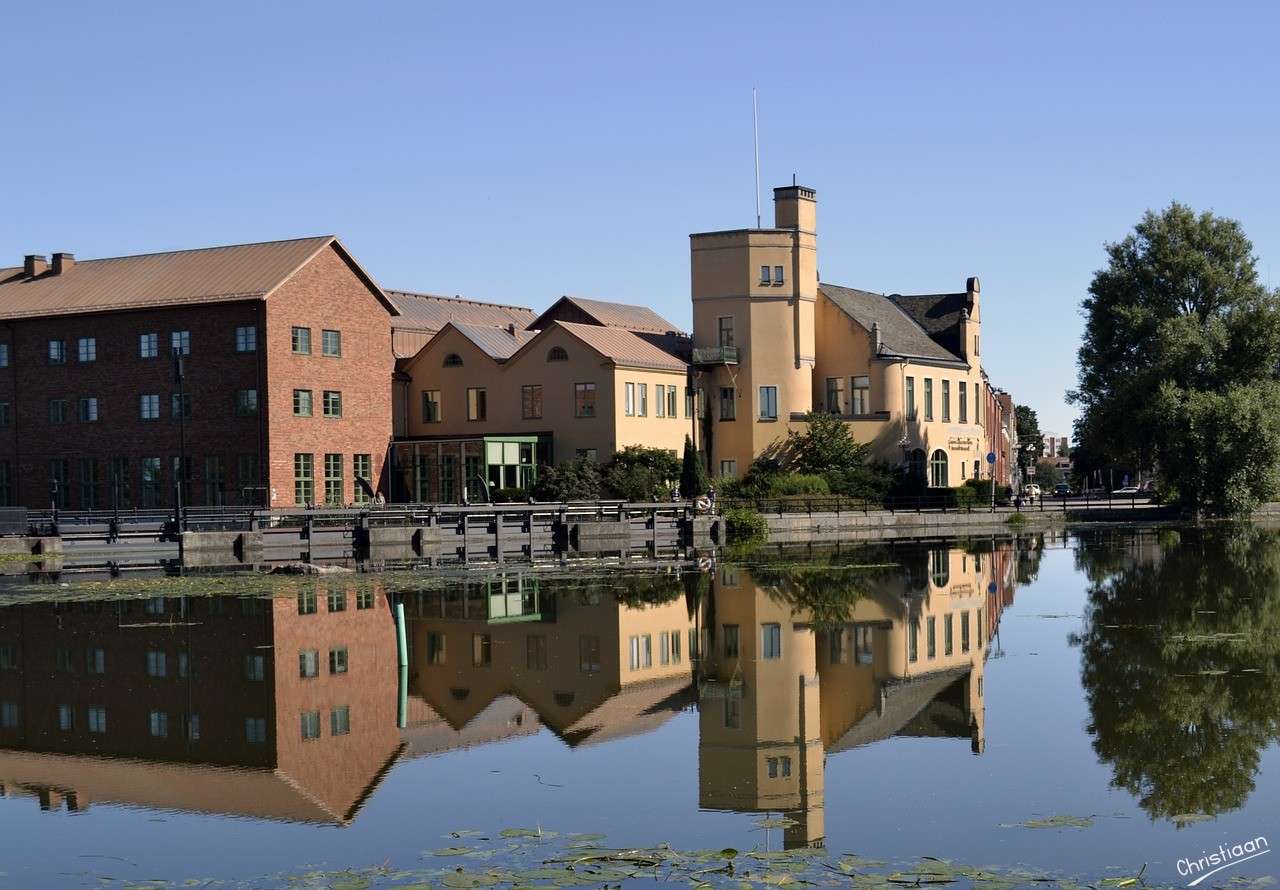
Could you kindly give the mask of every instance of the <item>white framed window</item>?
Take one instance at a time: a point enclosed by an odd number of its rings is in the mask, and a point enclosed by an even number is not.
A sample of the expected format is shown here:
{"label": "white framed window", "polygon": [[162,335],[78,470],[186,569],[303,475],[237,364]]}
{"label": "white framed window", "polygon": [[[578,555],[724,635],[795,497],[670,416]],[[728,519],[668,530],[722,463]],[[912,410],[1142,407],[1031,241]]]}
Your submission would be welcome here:
{"label": "white framed window", "polygon": [[79,418],[81,422],[95,422],[99,419],[98,414],[98,399],[95,397],[82,397],[79,401]]}
{"label": "white framed window", "polygon": [[303,740],[315,740],[321,738],[320,719],[320,711],[307,711],[300,714],[301,736]]}
{"label": "white framed window", "polygon": [[759,419],[769,421],[778,419],[777,386],[767,385],[759,387]]}
{"label": "white framed window", "polygon": [[624,412],[626,416],[635,416],[635,384],[631,382],[624,383]]}
{"label": "white framed window", "polygon": [[771,660],[780,658],[782,654],[781,627],[780,623],[764,623],[762,627],[762,658]]}
{"label": "white framed window", "polygon": [[759,285],[769,285],[771,282],[771,267],[768,265],[760,265],[760,272]]}
{"label": "white framed window", "polygon": [[187,330],[171,331],[171,352],[180,355],[189,355],[191,350],[191,338],[190,331]]}
{"label": "white framed window", "polygon": [[85,338],[79,338],[77,342],[77,360],[81,363],[91,363],[96,361],[96,338],[90,337]]}
{"label": "white framed window", "polygon": [[246,680],[257,682],[265,680],[265,655],[260,653],[249,653],[244,658],[244,675]]}
{"label": "white framed window", "polygon": [[350,706],[344,705],[332,709],[330,714],[331,720],[331,735],[336,736],[349,734],[350,730]]}
{"label": "white framed window", "polygon": [[105,734],[107,730],[107,713],[105,707],[97,706],[92,706],[88,708],[88,728],[89,732],[97,734]]}
{"label": "white framed window", "polygon": [[159,394],[144,394],[140,396],[140,416],[142,420],[158,420],[160,415],[159,400]]}
{"label": "white framed window", "polygon": [[66,345],[65,341],[59,340],[48,340],[48,359],[50,364],[66,364]]}
{"label": "white framed window", "polygon": [[164,678],[167,674],[167,665],[166,652],[159,650],[151,650],[146,653],[146,661],[147,675],[154,678]]}
{"label": "white framed window", "polygon": [[149,723],[150,733],[152,737],[163,738],[168,736],[168,713],[158,710],[151,710],[149,717]]}
{"label": "white framed window", "polygon": [[245,719],[245,731],[246,743],[258,745],[266,743],[266,722],[265,718],[257,717],[249,717]]}
{"label": "white framed window", "polygon": [[158,356],[158,333],[144,333],[139,335],[139,357],[145,359],[152,359]]}
{"label": "white framed window", "polygon": [[854,416],[871,414],[870,401],[870,376],[853,376],[851,380],[851,393],[852,397],[851,404],[851,412]]}
{"label": "white framed window", "polygon": [[645,417],[648,413],[648,386],[645,382],[638,384],[638,395],[637,412],[638,416]]}
{"label": "white framed window", "polygon": [[720,476],[727,479],[737,479],[737,465],[736,460],[720,460]]}
{"label": "white framed window", "polygon": [[245,353],[256,352],[256,326],[251,326],[237,326],[235,330],[235,348],[236,352]]}
{"label": "white framed window", "polygon": [[784,268],[781,264],[774,266],[774,285],[780,285],[784,284]]}

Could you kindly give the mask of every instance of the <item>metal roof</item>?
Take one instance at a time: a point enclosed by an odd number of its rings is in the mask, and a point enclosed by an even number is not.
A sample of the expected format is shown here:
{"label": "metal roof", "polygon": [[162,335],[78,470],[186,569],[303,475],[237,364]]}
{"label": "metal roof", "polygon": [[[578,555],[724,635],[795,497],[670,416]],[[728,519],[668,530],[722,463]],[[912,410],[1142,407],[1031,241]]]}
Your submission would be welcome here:
{"label": "metal roof", "polygon": [[513,323],[518,328],[526,328],[536,315],[531,309],[453,297],[394,290],[386,290],[387,295],[401,312],[392,322],[394,328],[406,328],[434,332],[440,330],[449,322],[461,322],[476,325],[503,327]]}
{"label": "metal roof", "polygon": [[262,299],[287,280],[321,250],[332,244],[394,315],[397,310],[333,235],[298,239],[78,261],[59,275],[49,271],[27,279],[22,267],[0,269],[0,319],[16,319]]}
{"label": "metal roof", "polygon": [[615,364],[635,368],[684,371],[688,368],[687,363],[630,331],[615,327],[567,322],[555,322],[573,336],[590,347]]}
{"label": "metal roof", "polygon": [[533,339],[536,333],[517,328],[513,331],[508,328],[477,325],[453,321],[447,325],[459,332],[490,357],[497,361],[502,362],[508,359],[526,343]]}
{"label": "metal roof", "polygon": [[547,326],[552,321],[563,320],[555,317],[557,310],[567,304],[576,308],[579,312],[600,325],[641,332],[661,334],[680,331],[677,327],[648,307],[570,296],[563,296],[529,325],[532,330]]}
{"label": "metal roof", "polygon": [[874,324],[878,325],[884,352],[892,355],[963,364],[962,358],[939,343],[910,315],[893,298],[862,290],[823,283],[818,288],[831,302],[869,332]]}

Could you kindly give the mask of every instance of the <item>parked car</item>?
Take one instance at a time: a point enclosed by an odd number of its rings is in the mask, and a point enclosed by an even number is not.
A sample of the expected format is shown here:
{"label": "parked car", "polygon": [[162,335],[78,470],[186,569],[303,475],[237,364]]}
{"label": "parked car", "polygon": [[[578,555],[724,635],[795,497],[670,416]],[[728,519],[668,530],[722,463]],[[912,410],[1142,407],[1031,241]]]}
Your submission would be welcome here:
{"label": "parked car", "polygon": [[1035,483],[1030,483],[1023,486],[1022,491],[1023,496],[1027,498],[1039,498],[1041,495],[1041,489],[1039,485]]}
{"label": "parked car", "polygon": [[1136,486],[1126,486],[1121,488],[1115,489],[1112,493],[1113,495],[1124,496],[1133,496],[1140,493],[1140,489]]}
{"label": "parked car", "polygon": [[1054,489],[1054,496],[1059,497],[1066,497],[1072,494],[1072,491],[1069,485],[1065,483],[1058,483]]}

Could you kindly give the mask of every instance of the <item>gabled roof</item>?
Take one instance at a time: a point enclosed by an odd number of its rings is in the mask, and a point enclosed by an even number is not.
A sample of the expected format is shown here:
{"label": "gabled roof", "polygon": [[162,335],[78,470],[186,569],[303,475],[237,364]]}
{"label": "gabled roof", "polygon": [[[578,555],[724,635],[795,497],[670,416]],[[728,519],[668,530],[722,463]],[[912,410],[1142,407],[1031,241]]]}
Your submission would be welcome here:
{"label": "gabled roof", "polygon": [[935,341],[952,353],[958,353],[960,348],[959,322],[962,310],[969,309],[969,296],[965,292],[944,294],[912,295],[891,294],[888,298],[911,317]]}
{"label": "gabled roof", "polygon": [[891,297],[858,289],[823,283],[819,287],[820,292],[836,306],[870,333],[873,325],[878,325],[881,336],[882,354],[964,364],[964,360],[956,353],[940,344],[898,303],[899,297]]}
{"label": "gabled roof", "polygon": [[611,327],[652,334],[663,334],[673,331],[679,331],[677,327],[647,307],[571,296],[563,296],[527,326],[532,330],[538,330],[554,321],[563,321]]}
{"label": "gabled roof", "polygon": [[873,708],[832,743],[826,746],[826,753],[831,754],[883,740],[900,733],[939,695],[950,686],[970,673],[971,667],[965,666],[926,674],[911,679],[887,682],[882,686],[880,706]]}
{"label": "gabled roof", "polygon": [[0,269],[0,320],[265,299],[317,254],[332,244],[394,317],[399,311],[368,274],[363,271],[334,235],[298,239],[78,261],[60,275],[49,271],[27,280],[21,267]]}
{"label": "gabled roof", "polygon": [[394,290],[386,290],[387,295],[398,308],[401,315],[393,320],[393,327],[436,332],[452,321],[498,327],[514,324],[518,328],[526,328],[536,315],[528,308],[465,299],[461,298]]}
{"label": "gabled roof", "polygon": [[456,330],[468,339],[491,358],[499,362],[505,362],[526,343],[533,339],[536,333],[517,328],[513,330],[503,327],[494,327],[456,322],[451,322],[445,327]]}
{"label": "gabled roof", "polygon": [[613,364],[626,367],[661,370],[686,371],[687,363],[630,331],[619,328],[557,321],[541,333],[552,330],[557,326],[595,351]]}

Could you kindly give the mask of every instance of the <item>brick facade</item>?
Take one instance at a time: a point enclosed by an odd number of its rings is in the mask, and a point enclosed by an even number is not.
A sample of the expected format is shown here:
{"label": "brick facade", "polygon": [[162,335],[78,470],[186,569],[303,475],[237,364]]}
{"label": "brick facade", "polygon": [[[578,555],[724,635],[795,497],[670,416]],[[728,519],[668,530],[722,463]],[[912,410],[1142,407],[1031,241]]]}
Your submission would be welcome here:
{"label": "brick facade", "polygon": [[[175,331],[190,335],[184,385],[191,411],[184,422],[189,471],[189,504],[264,503],[275,488],[274,506],[294,506],[294,453],[315,453],[315,500],[324,501],[324,453],[341,453],[344,476],[340,502],[357,500],[352,463],[356,454],[367,454],[377,487],[391,432],[390,380],[392,369],[389,311],[333,241],[263,300],[19,319],[0,322],[0,343],[8,347],[7,367],[0,367],[0,504],[49,508],[54,473],[65,474],[59,506],[65,509],[110,509],[113,504],[113,467],[120,467],[120,507],[171,507],[174,501],[175,467],[181,447],[171,346]],[[297,324],[311,329],[312,355],[296,356],[291,353],[291,328]],[[313,390],[313,417],[293,417],[293,389]],[[341,331],[341,357],[322,355],[322,330]],[[342,417],[325,418],[323,391],[342,392]],[[257,392],[258,412],[246,412],[236,406],[239,391]],[[253,330],[254,349],[237,351],[237,328]],[[155,356],[143,358],[140,339],[143,334],[156,334]],[[65,362],[51,363],[49,341],[65,343]],[[148,486],[144,481],[145,460],[159,463],[159,478]],[[156,419],[144,419],[143,395],[155,396]],[[81,361],[79,341],[92,337],[92,360]],[[81,400],[97,399],[82,410]]]}

